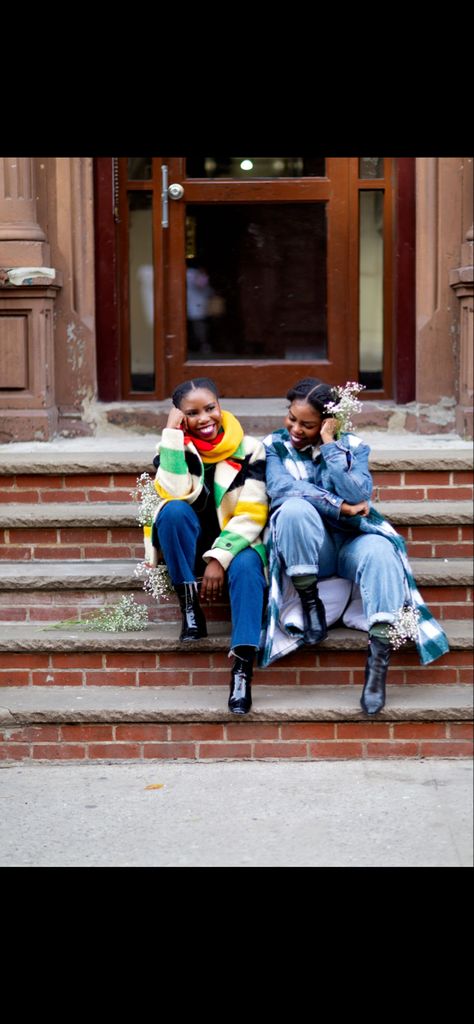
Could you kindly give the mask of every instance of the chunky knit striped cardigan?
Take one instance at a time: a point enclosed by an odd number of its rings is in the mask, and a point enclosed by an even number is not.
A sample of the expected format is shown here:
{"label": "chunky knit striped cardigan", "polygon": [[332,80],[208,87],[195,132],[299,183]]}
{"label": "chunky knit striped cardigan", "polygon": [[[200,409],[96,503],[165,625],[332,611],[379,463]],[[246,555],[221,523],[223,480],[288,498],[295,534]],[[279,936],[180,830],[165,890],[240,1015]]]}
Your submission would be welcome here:
{"label": "chunky knit striped cardigan", "polygon": [[[215,557],[226,571],[235,556],[249,545],[256,550],[265,566],[267,562],[265,547],[261,535],[268,517],[268,501],[265,485],[265,450],[263,444],[255,438],[244,434],[239,446],[232,454],[231,461],[216,462],[213,487],[213,496],[221,532],[203,556],[205,561]],[[183,500],[198,508],[205,494],[204,464],[196,447],[192,442],[186,443],[181,429],[163,428],[158,457],[154,460],[157,467],[155,485],[160,501],[156,513],[155,520],[165,503],[171,500]],[[151,542],[151,528],[145,528],[145,558],[153,565],[157,565],[158,553]]]}

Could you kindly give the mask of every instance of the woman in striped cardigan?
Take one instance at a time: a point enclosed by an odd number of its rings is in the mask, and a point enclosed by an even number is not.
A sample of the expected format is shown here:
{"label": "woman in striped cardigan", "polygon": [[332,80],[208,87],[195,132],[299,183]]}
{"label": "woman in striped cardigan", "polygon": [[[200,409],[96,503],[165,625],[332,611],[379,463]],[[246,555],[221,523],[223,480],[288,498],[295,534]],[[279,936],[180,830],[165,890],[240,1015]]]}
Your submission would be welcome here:
{"label": "woman in striped cardigan", "polygon": [[[251,708],[251,682],[254,657],[259,644],[266,583],[265,575],[266,555],[261,535],[268,516],[268,503],[265,486],[265,449],[260,441],[245,434],[239,422],[231,413],[221,409],[215,383],[207,377],[183,382],[172,394],[173,404],[154,463],[157,469],[155,485],[160,501],[151,536],[153,547],[161,551],[180,602],[183,618],[180,640],[184,642],[207,636],[206,620],[199,600],[213,601],[221,597],[227,576],[232,618],[231,652],[234,656],[230,685],[229,710],[236,714],[246,714]],[[199,589],[197,578],[203,576]],[[156,551],[151,560],[156,563]]]}

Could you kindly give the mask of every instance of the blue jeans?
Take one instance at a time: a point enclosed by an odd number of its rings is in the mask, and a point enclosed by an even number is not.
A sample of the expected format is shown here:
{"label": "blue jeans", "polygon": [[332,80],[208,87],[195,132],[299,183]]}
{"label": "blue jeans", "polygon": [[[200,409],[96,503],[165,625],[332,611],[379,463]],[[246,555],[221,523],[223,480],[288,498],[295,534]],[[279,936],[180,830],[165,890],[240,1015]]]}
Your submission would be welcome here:
{"label": "blue jeans", "polygon": [[328,526],[313,506],[302,498],[290,498],[281,506],[276,519],[276,540],[279,553],[289,577],[313,574],[320,578],[336,575],[354,581],[360,588],[364,611],[370,628],[375,622],[384,621],[392,622],[405,600],[404,568],[388,538],[372,534],[347,535]]}
{"label": "blue jeans", "polygon": [[[197,515],[189,504],[183,501],[175,500],[167,503],[160,512],[156,522],[154,542],[162,551],[173,585],[195,581],[200,555],[211,546],[212,540],[205,537],[205,531]],[[256,551],[248,546],[233,558],[227,571],[232,623],[231,649],[241,645],[259,647],[263,608],[266,585],[262,561]]]}

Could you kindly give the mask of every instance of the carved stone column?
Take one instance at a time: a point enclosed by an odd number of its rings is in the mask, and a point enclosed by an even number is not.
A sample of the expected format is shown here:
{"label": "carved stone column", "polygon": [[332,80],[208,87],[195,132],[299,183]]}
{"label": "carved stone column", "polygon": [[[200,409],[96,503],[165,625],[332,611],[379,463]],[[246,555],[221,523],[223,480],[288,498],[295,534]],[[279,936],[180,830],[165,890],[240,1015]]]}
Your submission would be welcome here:
{"label": "carved stone column", "polygon": [[[47,158],[3,160],[0,202],[0,441],[37,439],[46,440],[57,432],[70,436],[93,431],[82,415],[88,403],[96,397],[96,353],[95,349],[93,169],[91,158]],[[52,267],[54,278],[51,284],[32,273],[22,285],[14,285],[7,272],[13,268],[38,267]],[[47,225],[47,241],[44,230]]]}
{"label": "carved stone column", "polygon": [[37,221],[36,205],[37,199],[35,159],[26,157],[0,157],[0,267],[37,266],[49,266],[50,255],[44,232]]}
{"label": "carved stone column", "polygon": [[93,433],[84,416],[84,408],[97,397],[96,370],[94,240],[93,162],[90,157],[76,158],[49,158],[46,163],[48,179],[48,211],[49,239],[54,257],[54,264],[63,275],[64,285],[56,305],[55,316],[55,375],[56,397],[59,412],[58,431],[66,436]]}
{"label": "carved stone column", "polygon": [[456,417],[456,428],[459,433],[466,438],[473,438],[474,367],[473,362],[474,332],[474,280],[473,253],[474,239],[473,225],[466,234],[466,240],[461,248],[461,265],[450,272],[450,284],[454,291],[460,304],[459,347],[459,358],[458,363],[459,369]]}
{"label": "carved stone column", "polygon": [[[36,179],[37,161],[31,157],[0,158],[0,442],[20,440],[48,440],[55,433],[57,426],[57,409],[55,401],[54,364],[54,303],[62,282],[52,267],[52,282],[39,269],[50,265],[50,247],[37,217],[37,201],[39,194]],[[7,275],[14,268],[26,268],[29,272],[22,284],[16,285]]]}
{"label": "carved stone column", "polygon": [[416,345],[417,373],[416,396],[417,402],[430,404],[444,402],[446,406],[446,415],[451,417],[453,430],[455,425],[456,362],[453,342],[457,331],[458,309],[449,285],[449,272],[458,264],[461,235],[463,188],[463,158],[418,158],[416,162],[417,183],[416,232],[417,236],[416,257],[416,312],[417,334]]}

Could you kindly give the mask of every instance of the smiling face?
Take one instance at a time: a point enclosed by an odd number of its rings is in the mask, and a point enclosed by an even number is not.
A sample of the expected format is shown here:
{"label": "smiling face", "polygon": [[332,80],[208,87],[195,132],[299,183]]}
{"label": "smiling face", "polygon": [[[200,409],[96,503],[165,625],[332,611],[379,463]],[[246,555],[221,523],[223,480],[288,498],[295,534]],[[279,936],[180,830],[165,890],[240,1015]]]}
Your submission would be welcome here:
{"label": "smiling face", "polygon": [[189,433],[203,440],[210,441],[215,440],[222,423],[222,414],[218,399],[209,389],[199,388],[187,393],[181,401],[180,408],[186,418],[186,427]]}
{"label": "smiling face", "polygon": [[290,406],[285,421],[285,426],[289,433],[291,441],[294,447],[298,449],[302,448],[309,444],[313,445],[319,440],[322,421],[322,415],[317,411],[308,403],[303,400],[294,400]]}

